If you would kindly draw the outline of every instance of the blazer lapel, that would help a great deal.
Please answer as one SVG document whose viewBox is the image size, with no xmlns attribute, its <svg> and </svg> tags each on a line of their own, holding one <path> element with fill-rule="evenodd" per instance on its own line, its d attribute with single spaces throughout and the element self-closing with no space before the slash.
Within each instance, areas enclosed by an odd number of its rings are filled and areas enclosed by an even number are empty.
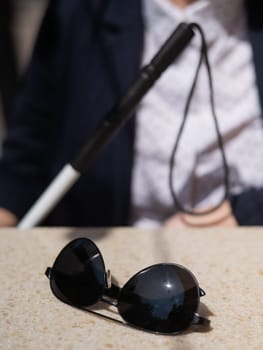
<svg viewBox="0 0 263 350">
<path fill-rule="evenodd" d="M 115 77 L 116 87 L 118 95 L 122 94 L 128 86 L 136 77 L 140 68 L 141 62 L 141 57 L 143 41 L 143 25 L 141 5 L 141 0 L 109 0 L 104 12 L 100 29 L 101 40 L 104 46 L 105 60 L 108 64 L 112 72 L 112 76 Z"/>
<path fill-rule="evenodd" d="M 263 11 L 261 10 L 262 6 L 262 1 L 258 0 L 246 0 L 246 6 L 248 25 L 248 34 L 252 47 L 254 59 L 255 69 L 258 88 L 259 94 L 262 110 L 263 110 L 263 63 L 262 65 L 263 59 Z"/>
</svg>

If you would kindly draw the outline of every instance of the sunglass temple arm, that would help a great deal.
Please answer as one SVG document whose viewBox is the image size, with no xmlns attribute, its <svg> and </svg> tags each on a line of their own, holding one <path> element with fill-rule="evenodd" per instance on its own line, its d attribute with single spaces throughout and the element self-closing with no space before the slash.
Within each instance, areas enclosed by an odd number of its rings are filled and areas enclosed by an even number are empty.
<svg viewBox="0 0 263 350">
<path fill-rule="evenodd" d="M 204 326 L 206 327 L 210 325 L 210 320 L 206 318 L 200 316 L 200 315 L 196 313 L 195 312 L 194 317 L 191 324 L 197 326 Z"/>
<path fill-rule="evenodd" d="M 48 276 L 46 277 L 50 279 L 51 271 L 52 270 L 51 267 L 47 267 L 45 273 L 45 275 Z"/>
<path fill-rule="evenodd" d="M 199 293 L 200 297 L 202 297 L 206 295 L 205 291 L 203 289 L 199 288 Z"/>
<path fill-rule="evenodd" d="M 210 322 L 210 320 L 200 316 L 197 312 L 196 314 L 195 312 L 194 317 L 192 321 L 192 325 L 194 325 L 207 326 L 205 327 L 209 326 Z M 202 297 L 206 295 L 205 291 L 201 288 L 199 286 L 199 293 L 200 297 Z"/>
</svg>

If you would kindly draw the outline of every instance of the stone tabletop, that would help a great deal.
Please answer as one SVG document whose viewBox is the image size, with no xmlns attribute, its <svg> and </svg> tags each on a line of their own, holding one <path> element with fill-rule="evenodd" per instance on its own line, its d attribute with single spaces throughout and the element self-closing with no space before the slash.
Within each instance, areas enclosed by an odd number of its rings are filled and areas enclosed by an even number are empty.
<svg viewBox="0 0 263 350">
<path fill-rule="evenodd" d="M 150 231 L 126 228 L 106 229 L 40 228 L 27 231 L 19 231 L 15 229 L 0 229 L 0 236 L 0 294 L 0 349 L 25 349 L 29 350 L 54 349 L 72 350 L 105 349 L 183 350 L 198 349 L 206 350 L 227 349 L 263 349 L 263 228 L 209 229 L 187 229 Z M 207 294 L 202 299 L 200 314 L 207 316 L 211 321 L 211 329 L 201 332 L 189 330 L 183 334 L 175 336 L 156 335 L 140 331 L 114 323 L 81 310 L 75 309 L 59 301 L 51 293 L 48 280 L 44 274 L 46 267 L 52 265 L 57 254 L 66 243 L 77 237 L 87 237 L 94 240 L 102 253 L 106 266 L 121 286 L 133 275 L 146 266 L 160 262 L 174 262 L 185 266 L 192 271 Z M 118 318 L 116 312 L 98 307 L 99 311 Z"/>
</svg>

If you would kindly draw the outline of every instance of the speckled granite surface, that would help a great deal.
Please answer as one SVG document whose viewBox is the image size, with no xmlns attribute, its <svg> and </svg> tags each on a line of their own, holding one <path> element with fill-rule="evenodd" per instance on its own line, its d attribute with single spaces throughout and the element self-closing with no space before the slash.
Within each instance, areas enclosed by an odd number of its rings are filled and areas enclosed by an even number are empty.
<svg viewBox="0 0 263 350">
<path fill-rule="evenodd" d="M 152 349 L 186 350 L 193 349 L 245 349 L 263 349 L 263 228 L 221 229 L 162 231 L 135 231 L 131 229 L 100 230 L 56 229 L 41 228 L 25 232 L 8 229 L 0 229 L 0 283 L 1 287 L 0 304 L 0 349 L 61 349 L 65 350 L 76 349 Z M 138 270 L 151 264 L 159 262 L 176 262 L 186 266 L 192 271 L 207 294 L 202 300 L 201 312 L 210 316 L 212 330 L 205 332 L 190 332 L 177 336 L 164 336 L 149 334 L 116 324 L 71 307 L 58 301 L 51 293 L 48 280 L 44 275 L 45 268 L 52 264 L 60 249 L 72 239 L 81 236 L 89 237 L 94 240 L 103 254 L 106 265 L 111 271 L 113 276 L 121 285 Z"/>
</svg>

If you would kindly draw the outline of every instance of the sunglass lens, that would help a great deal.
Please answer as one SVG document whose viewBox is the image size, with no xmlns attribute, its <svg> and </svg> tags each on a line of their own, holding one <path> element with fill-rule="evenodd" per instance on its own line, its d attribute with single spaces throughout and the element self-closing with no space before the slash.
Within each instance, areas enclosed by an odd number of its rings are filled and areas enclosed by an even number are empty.
<svg viewBox="0 0 263 350">
<path fill-rule="evenodd" d="M 190 325 L 199 304 L 199 289 L 197 281 L 191 272 L 181 266 L 173 264 L 158 264 L 149 267 L 143 270 L 131 278 L 122 289 L 119 297 L 118 308 L 121 315 L 126 322 L 143 329 L 161 333 L 175 333 L 184 330 Z"/>
<path fill-rule="evenodd" d="M 80 238 L 70 242 L 61 252 L 58 256 L 54 264 L 52 269 L 50 282 L 52 291 L 57 297 L 63 301 L 76 306 L 88 306 L 96 303 L 101 296 L 105 285 L 105 266 L 101 255 L 98 249 L 94 243 L 88 239 L 84 238 Z"/>
</svg>

